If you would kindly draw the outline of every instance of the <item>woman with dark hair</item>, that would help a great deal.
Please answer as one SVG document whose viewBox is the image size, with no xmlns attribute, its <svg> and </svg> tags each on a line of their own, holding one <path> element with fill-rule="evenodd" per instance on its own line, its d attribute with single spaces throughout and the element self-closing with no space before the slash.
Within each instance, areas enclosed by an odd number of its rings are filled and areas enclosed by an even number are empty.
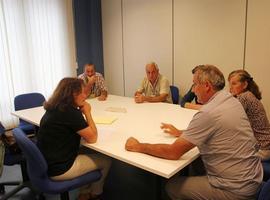
<svg viewBox="0 0 270 200">
<path fill-rule="evenodd" d="M 261 100 L 261 93 L 258 86 L 248 72 L 244 70 L 235 70 L 229 74 L 228 80 L 230 87 L 230 92 L 236 97 L 237 97 L 243 106 L 249 119 L 252 128 L 254 133 L 254 135 L 258 142 L 259 148 L 258 155 L 264 160 L 270 159 L 270 126 L 268 118 L 263 105 L 260 100 Z"/>
<path fill-rule="evenodd" d="M 44 108 L 46 111 L 40 122 L 40 128 L 38 134 L 38 140 L 37 144 L 48 164 L 48 175 L 54 180 L 66 180 L 74 178 L 96 169 L 100 169 L 102 173 L 102 178 L 98 181 L 88 186 L 83 187 L 80 191 L 79 200 L 90 199 L 96 198 L 102 193 L 103 189 L 104 180 L 108 172 L 111 163 L 110 159 L 103 155 L 85 152 L 86 147 L 83 153 L 80 144 L 81 137 L 88 143 L 96 143 L 98 135 L 96 127 L 91 115 L 91 105 L 85 101 L 87 97 L 85 91 L 85 87 L 82 79 L 74 78 L 64 78 L 59 83 L 49 100 L 44 103 Z"/>
</svg>

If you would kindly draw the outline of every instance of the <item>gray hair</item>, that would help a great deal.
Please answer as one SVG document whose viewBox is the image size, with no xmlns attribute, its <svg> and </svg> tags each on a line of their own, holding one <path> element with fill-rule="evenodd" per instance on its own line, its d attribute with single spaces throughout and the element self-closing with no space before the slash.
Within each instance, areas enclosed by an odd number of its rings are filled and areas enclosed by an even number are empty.
<svg viewBox="0 0 270 200">
<path fill-rule="evenodd" d="M 262 95 L 257 84 L 256 83 L 253 79 L 253 77 L 245 70 L 239 69 L 241 70 L 236 70 L 231 72 L 229 75 L 228 79 L 230 82 L 230 79 L 234 76 L 238 76 L 240 82 L 242 82 L 242 83 L 246 81 L 247 83 L 247 87 L 246 89 L 253 93 L 255 97 L 259 100 L 263 99 L 262 98 Z"/>
<path fill-rule="evenodd" d="M 215 90 L 218 91 L 223 89 L 225 85 L 225 79 L 223 74 L 216 66 L 207 64 L 206 65 L 202 65 L 196 66 L 196 72 L 194 73 L 198 74 L 197 78 L 200 83 L 204 83 L 207 81 L 209 81 Z"/>
<path fill-rule="evenodd" d="M 153 65 L 157 71 L 158 69 L 159 71 L 158 65 L 154 62 L 153 61 L 148 63 L 147 62 L 146 66 L 149 65 Z"/>
</svg>

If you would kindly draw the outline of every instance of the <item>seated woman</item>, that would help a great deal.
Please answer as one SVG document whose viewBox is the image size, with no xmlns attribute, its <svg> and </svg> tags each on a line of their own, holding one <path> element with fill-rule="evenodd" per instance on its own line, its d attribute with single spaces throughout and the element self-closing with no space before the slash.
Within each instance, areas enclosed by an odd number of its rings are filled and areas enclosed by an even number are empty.
<svg viewBox="0 0 270 200">
<path fill-rule="evenodd" d="M 96 127 L 91 115 L 91 105 L 85 101 L 86 99 L 85 87 L 82 79 L 74 78 L 65 78 L 60 81 L 53 94 L 44 104 L 45 113 L 41 120 L 38 135 L 38 140 L 37 144 L 48 164 L 48 175 L 54 180 L 66 180 L 74 178 L 96 169 L 100 169 L 102 174 L 101 179 L 96 182 L 84 187 L 80 189 L 79 200 L 90 199 L 97 198 L 103 191 L 103 185 L 111 164 L 111 160 L 107 157 L 101 154 L 85 152 L 79 151 L 83 149 L 80 144 L 81 137 L 89 143 L 95 143 L 98 137 Z"/>
<path fill-rule="evenodd" d="M 270 125 L 263 105 L 260 100 L 261 100 L 261 93 L 257 85 L 253 79 L 247 71 L 243 70 L 235 70 L 229 74 L 228 80 L 230 87 L 230 92 L 236 97 L 237 97 L 243 106 L 249 119 L 252 128 L 254 133 L 254 135 L 257 140 L 259 145 L 259 149 L 258 154 L 263 160 L 270 159 Z"/>
</svg>

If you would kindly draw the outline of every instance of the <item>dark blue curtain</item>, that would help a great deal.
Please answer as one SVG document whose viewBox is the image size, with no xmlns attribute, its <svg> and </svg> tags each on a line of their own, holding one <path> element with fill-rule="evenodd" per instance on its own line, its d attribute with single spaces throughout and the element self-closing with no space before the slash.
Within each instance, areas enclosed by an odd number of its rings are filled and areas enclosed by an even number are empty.
<svg viewBox="0 0 270 200">
<path fill-rule="evenodd" d="M 101 8 L 101 0 L 73 0 L 74 18 L 75 33 L 75 37 L 77 53 L 77 59 L 78 67 L 77 74 L 83 73 L 83 67 L 85 63 L 92 63 L 95 65 L 96 71 L 100 72 L 100 73 L 104 74 L 103 54 L 102 31 Z"/>
</svg>

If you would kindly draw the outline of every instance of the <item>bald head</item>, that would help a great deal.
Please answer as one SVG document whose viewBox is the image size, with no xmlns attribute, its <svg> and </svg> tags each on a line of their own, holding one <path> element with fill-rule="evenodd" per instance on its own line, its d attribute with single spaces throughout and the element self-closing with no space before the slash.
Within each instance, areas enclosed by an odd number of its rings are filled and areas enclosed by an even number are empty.
<svg viewBox="0 0 270 200">
<path fill-rule="evenodd" d="M 89 77 L 93 76 L 94 74 L 95 76 L 95 68 L 93 64 L 85 64 L 84 67 L 84 73 Z"/>
</svg>

